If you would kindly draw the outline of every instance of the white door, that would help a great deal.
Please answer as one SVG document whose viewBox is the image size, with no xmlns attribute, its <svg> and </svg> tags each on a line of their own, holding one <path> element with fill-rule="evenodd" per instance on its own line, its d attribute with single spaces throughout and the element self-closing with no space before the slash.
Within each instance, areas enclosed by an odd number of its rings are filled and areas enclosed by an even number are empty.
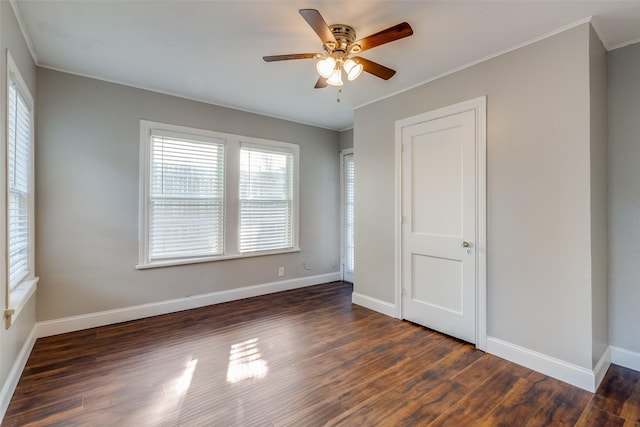
<svg viewBox="0 0 640 427">
<path fill-rule="evenodd" d="M 401 207 L 402 211 L 401 246 L 402 318 L 472 343 L 476 342 L 476 117 L 475 111 L 465 111 L 447 116 L 410 124 L 401 127 L 402 158 Z"/>
</svg>

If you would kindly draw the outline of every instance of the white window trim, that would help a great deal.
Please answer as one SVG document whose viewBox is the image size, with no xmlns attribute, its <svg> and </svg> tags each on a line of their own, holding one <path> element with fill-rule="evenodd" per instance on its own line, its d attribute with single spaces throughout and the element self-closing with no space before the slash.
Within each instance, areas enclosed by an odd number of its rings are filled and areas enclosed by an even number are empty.
<svg viewBox="0 0 640 427">
<path fill-rule="evenodd" d="M 33 98 L 18 68 L 8 49 L 6 53 L 7 65 L 5 87 L 5 112 L 4 153 L 5 173 L 3 178 L 4 198 L 4 209 L 6 214 L 8 203 L 8 190 L 7 186 L 8 160 L 8 88 L 11 81 L 16 82 L 21 94 L 29 106 L 31 115 L 30 127 L 31 143 L 31 154 L 29 193 L 29 261 L 30 271 L 26 278 L 14 288 L 10 289 L 8 277 L 8 256 L 5 254 L 4 274 L 6 306 L 4 312 L 6 329 L 8 329 L 22 311 L 36 290 L 39 278 L 35 276 L 35 228 L 34 207 L 35 193 L 34 164 L 35 114 Z M 4 243 L 5 247 L 4 252 L 8 255 L 8 215 L 5 214 L 5 220 L 3 231 Z"/>
<path fill-rule="evenodd" d="M 288 253 L 299 252 L 299 146 L 295 144 L 194 128 L 145 120 L 140 120 L 140 161 L 139 202 L 139 259 L 135 269 L 143 269 L 190 264 Z M 181 258 L 162 260 L 149 260 L 149 213 L 150 183 L 151 135 L 152 131 L 159 131 L 165 134 L 174 134 L 183 138 L 186 136 L 198 140 L 213 138 L 225 140 L 225 168 L 224 221 L 224 254 L 220 256 Z M 239 223 L 239 152 L 241 145 L 284 150 L 293 152 L 294 158 L 293 184 L 292 247 L 282 249 L 241 253 L 238 249 Z"/>
</svg>

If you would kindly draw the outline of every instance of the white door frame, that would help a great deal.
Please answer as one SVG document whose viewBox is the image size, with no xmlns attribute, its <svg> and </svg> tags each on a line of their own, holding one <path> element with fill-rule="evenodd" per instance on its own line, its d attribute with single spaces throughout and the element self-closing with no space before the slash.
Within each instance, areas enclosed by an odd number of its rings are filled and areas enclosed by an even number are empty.
<svg viewBox="0 0 640 427">
<path fill-rule="evenodd" d="M 353 148 L 348 148 L 340 151 L 340 221 L 340 272 L 342 280 L 345 280 L 344 262 L 345 258 L 344 248 L 345 248 L 344 234 L 345 230 L 345 206 L 344 202 L 345 198 L 344 163 L 344 159 L 345 155 L 353 155 L 354 151 Z"/>
<path fill-rule="evenodd" d="M 476 267 L 476 348 L 486 350 L 486 261 L 487 257 L 486 234 L 486 95 L 474 99 L 396 121 L 395 126 L 395 268 L 395 295 L 396 317 L 402 319 L 402 245 L 402 131 L 404 127 L 468 111 L 474 111 L 476 119 L 476 227 L 475 245 Z"/>
</svg>

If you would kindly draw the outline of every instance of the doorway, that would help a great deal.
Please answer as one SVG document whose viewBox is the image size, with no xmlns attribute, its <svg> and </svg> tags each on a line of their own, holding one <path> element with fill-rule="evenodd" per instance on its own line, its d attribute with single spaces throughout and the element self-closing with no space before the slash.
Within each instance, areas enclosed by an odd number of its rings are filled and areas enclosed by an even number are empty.
<svg viewBox="0 0 640 427">
<path fill-rule="evenodd" d="M 397 204 L 396 281 L 398 317 L 475 344 L 479 348 L 484 348 L 486 339 L 485 295 L 486 291 L 486 96 L 443 108 L 396 122 L 396 164 L 398 172 Z"/>
</svg>

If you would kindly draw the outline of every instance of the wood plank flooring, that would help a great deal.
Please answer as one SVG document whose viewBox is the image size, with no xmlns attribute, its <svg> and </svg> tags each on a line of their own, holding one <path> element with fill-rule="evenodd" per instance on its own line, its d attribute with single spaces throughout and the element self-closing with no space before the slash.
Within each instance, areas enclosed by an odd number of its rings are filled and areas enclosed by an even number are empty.
<svg viewBox="0 0 640 427">
<path fill-rule="evenodd" d="M 46 338 L 37 341 L 1 426 L 442 426 L 640 426 L 640 373 L 613 365 L 595 395 L 482 352 L 472 346 L 408 322 L 399 321 L 350 303 L 351 284 L 337 282 Z"/>
</svg>

